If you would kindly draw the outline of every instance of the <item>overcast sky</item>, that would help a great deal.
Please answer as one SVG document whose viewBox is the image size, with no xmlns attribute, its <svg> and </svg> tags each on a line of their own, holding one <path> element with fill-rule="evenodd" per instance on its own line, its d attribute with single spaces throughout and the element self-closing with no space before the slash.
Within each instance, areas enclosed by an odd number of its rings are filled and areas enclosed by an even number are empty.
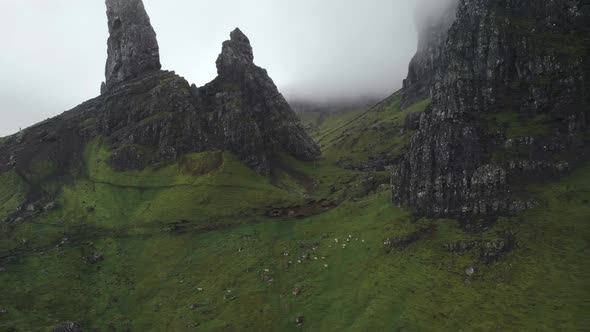
<svg viewBox="0 0 590 332">
<path fill-rule="evenodd" d="M 365 96 L 384 96 L 399 88 L 417 44 L 414 10 L 417 1 L 426 4 L 429 0 L 165 0 L 143 0 L 158 36 L 163 69 L 174 70 L 190 82 L 202 86 L 216 76 L 215 60 L 221 49 L 221 44 L 235 27 L 240 27 L 252 42 L 256 64 L 266 69 L 288 100 L 308 98 L 316 101 Z M 104 0 L 0 0 L 0 28 L 3 32 L 2 51 L 0 55 L 0 136 L 7 135 L 71 108 L 99 94 L 100 83 L 104 80 L 104 65 L 106 58 L 107 23 Z"/>
</svg>

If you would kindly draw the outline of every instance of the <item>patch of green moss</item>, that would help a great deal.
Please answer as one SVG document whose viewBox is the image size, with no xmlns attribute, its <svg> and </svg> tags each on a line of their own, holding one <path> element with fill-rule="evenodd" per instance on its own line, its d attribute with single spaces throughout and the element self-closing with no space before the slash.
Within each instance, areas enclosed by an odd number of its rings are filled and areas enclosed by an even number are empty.
<svg viewBox="0 0 590 332">
<path fill-rule="evenodd" d="M 195 228 L 211 223 L 211 219 L 223 219 L 222 224 L 239 224 L 255 212 L 272 205 L 287 202 L 299 202 L 304 197 L 290 193 L 272 185 L 270 179 L 259 175 L 241 164 L 235 156 L 229 153 L 209 152 L 185 155 L 176 162 L 159 164 L 140 171 L 117 172 L 110 167 L 107 161 L 111 155 L 108 146 L 98 139 L 88 146 L 85 153 L 86 178 L 78 180 L 71 186 L 64 187 L 64 204 L 76 204 L 69 210 L 76 212 L 85 211 L 87 207 L 94 207 L 97 217 L 104 213 L 101 218 L 107 219 L 111 216 L 120 214 L 131 218 L 131 222 L 162 224 L 173 220 L 185 220 L 193 222 Z M 231 216 L 235 216 L 235 220 L 231 221 Z"/>
<path fill-rule="evenodd" d="M 526 114 L 524 114 L 513 112 L 504 112 L 485 115 L 483 118 L 487 121 L 488 129 L 491 132 L 501 131 L 506 133 L 506 136 L 511 139 L 516 139 L 524 137 L 543 137 L 551 134 L 551 128 L 548 124 L 549 119 L 547 115 L 538 115 L 530 119 Z"/>
<path fill-rule="evenodd" d="M 491 162 L 503 164 L 501 163 L 517 160 L 521 160 L 529 158 L 530 152 L 528 148 L 523 146 L 516 146 L 508 147 L 502 146 L 497 148 L 492 152 L 491 157 Z"/>
<path fill-rule="evenodd" d="M 169 112 L 160 112 L 154 115 L 143 119 L 134 126 L 138 127 L 142 127 L 155 123 L 157 123 L 170 118 L 173 114 Z"/>
<path fill-rule="evenodd" d="M 562 57 L 580 58 L 588 55 L 589 49 L 586 43 L 582 42 L 584 37 L 569 33 L 563 33 L 552 31 L 546 31 L 534 36 L 534 41 L 550 53 L 550 54 Z"/>
<path fill-rule="evenodd" d="M 59 171 L 58 167 L 52 160 L 46 159 L 40 160 L 34 159 L 30 164 L 27 170 L 24 171 L 28 181 L 35 184 L 39 184 L 51 178 Z"/>
<path fill-rule="evenodd" d="M 24 203 L 26 196 L 27 185 L 13 170 L 0 175 L 0 218 L 4 217 L 15 212 L 17 207 L 18 207 Z"/>
<path fill-rule="evenodd" d="M 218 169 L 223 165 L 224 157 L 222 152 L 218 151 L 214 151 L 210 152 L 204 152 L 197 155 L 184 155 L 177 161 L 183 173 L 192 175 L 193 176 L 201 176 L 213 172 Z"/>
<path fill-rule="evenodd" d="M 83 129 L 95 126 L 97 121 L 96 117 L 89 117 L 80 123 L 79 128 Z"/>
<path fill-rule="evenodd" d="M 511 33 L 526 37 L 529 42 L 530 46 L 533 50 L 542 52 L 548 55 L 556 56 L 562 59 L 579 59 L 589 54 L 590 48 L 587 46 L 588 36 L 573 33 L 573 31 L 560 29 L 557 27 L 551 29 L 547 27 L 547 22 L 541 22 L 530 16 L 525 13 L 518 14 L 508 11 L 504 8 L 496 8 L 496 21 L 501 28 Z"/>
</svg>

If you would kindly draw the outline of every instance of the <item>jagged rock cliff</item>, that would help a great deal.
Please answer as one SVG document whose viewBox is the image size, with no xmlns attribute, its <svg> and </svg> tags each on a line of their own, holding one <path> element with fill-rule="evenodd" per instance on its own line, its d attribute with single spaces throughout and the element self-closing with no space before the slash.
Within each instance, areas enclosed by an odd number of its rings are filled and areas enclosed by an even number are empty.
<svg viewBox="0 0 590 332">
<path fill-rule="evenodd" d="M 79 165 L 85 144 L 99 136 L 106 137 L 113 151 L 110 164 L 118 169 L 141 169 L 156 162 L 172 160 L 183 154 L 212 150 L 225 150 L 233 152 L 247 165 L 260 174 L 270 173 L 273 156 L 279 153 L 287 153 L 299 159 L 308 161 L 317 159 L 321 154 L 317 145 L 308 137 L 298 119 L 265 70 L 256 66 L 251 45 L 247 37 L 238 29 L 231 33 L 231 39 L 225 42 L 217 63 L 219 75 L 214 81 L 201 88 L 190 86 L 186 80 L 173 72 L 161 71 L 158 48 L 155 34 L 141 0 L 106 0 L 110 36 L 108 42 L 108 58 L 106 66 L 106 82 L 103 86 L 101 95 L 61 115 L 43 122 L 5 139 L 0 144 L 0 173 L 13 169 L 30 182 L 38 182 L 36 171 L 43 164 L 43 177 L 61 176 Z"/>
<path fill-rule="evenodd" d="M 227 150 L 237 154 L 245 164 L 261 174 L 269 174 L 273 153 L 286 152 L 301 160 L 314 160 L 320 156 L 320 151 L 313 141 L 308 137 L 299 121 L 264 69 L 253 64 L 253 52 L 248 39 L 238 28 L 231 35 L 231 39 L 225 42 L 217 63 L 219 76 L 212 82 L 201 88 L 190 86 L 186 80 L 172 73 L 156 72 L 128 82 L 124 86 L 105 95 L 105 106 L 98 119 L 100 133 L 112 138 L 114 150 L 113 163 L 119 169 L 141 168 L 155 161 L 173 159 L 184 153 L 211 150 Z"/>
<path fill-rule="evenodd" d="M 269 159 L 274 149 L 281 149 L 302 160 L 310 161 L 319 157 L 321 153 L 317 146 L 306 133 L 298 118 L 265 70 L 255 65 L 253 61 L 254 57 L 249 40 L 238 28 L 231 33 L 231 39 L 224 42 L 222 52 L 216 61 L 218 76 L 214 81 L 195 91 L 199 102 L 205 109 L 210 109 L 209 122 L 213 124 L 220 123 L 224 126 L 211 125 L 216 142 L 239 155 L 245 163 L 263 173 L 269 172 Z"/>
<path fill-rule="evenodd" d="M 455 19 L 447 30 L 429 41 L 431 45 L 421 47 L 411 66 L 404 88 L 406 98 L 432 98 L 432 105 L 421 115 L 419 129 L 412 139 L 402 160 L 393 172 L 393 199 L 396 204 L 408 207 L 420 214 L 431 216 L 453 216 L 494 215 L 519 211 L 534 204 L 518 187 L 528 179 L 559 176 L 588 158 L 589 92 L 589 49 L 588 14 L 590 5 L 586 1 L 478 0 L 460 0 Z"/>
</svg>

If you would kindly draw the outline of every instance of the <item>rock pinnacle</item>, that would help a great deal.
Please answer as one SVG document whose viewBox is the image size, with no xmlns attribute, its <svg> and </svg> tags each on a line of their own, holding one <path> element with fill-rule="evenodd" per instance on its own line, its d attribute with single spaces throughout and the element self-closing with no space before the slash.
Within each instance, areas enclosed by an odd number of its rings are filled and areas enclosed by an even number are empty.
<svg viewBox="0 0 590 332">
<path fill-rule="evenodd" d="M 106 82 L 103 88 L 107 90 L 121 82 L 135 77 L 146 72 L 157 70 L 161 68 L 158 45 L 155 31 L 151 25 L 149 17 L 144 7 L 142 0 L 106 0 L 109 33 L 108 46 L 108 57 L 105 70 Z"/>
<path fill-rule="evenodd" d="M 223 44 L 222 51 L 216 62 L 218 73 L 221 75 L 235 71 L 235 70 L 246 66 L 253 65 L 254 56 L 252 47 L 248 38 L 238 27 L 230 33 L 230 40 L 225 41 Z"/>
</svg>

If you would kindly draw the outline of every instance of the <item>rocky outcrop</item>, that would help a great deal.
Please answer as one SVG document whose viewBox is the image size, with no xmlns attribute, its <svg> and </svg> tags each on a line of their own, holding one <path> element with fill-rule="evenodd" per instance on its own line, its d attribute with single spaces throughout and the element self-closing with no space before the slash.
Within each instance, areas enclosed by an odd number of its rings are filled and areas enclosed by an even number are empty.
<svg viewBox="0 0 590 332">
<path fill-rule="evenodd" d="M 500 259 L 504 255 L 510 252 L 516 247 L 517 243 L 515 236 L 509 233 L 501 234 L 500 238 L 495 240 L 479 241 L 465 241 L 451 242 L 444 244 L 443 249 L 448 252 L 457 253 L 463 253 L 476 250 L 479 254 L 479 259 L 484 263 L 489 264 Z"/>
<path fill-rule="evenodd" d="M 404 98 L 432 97 L 432 104 L 420 118 L 419 129 L 412 139 L 402 160 L 393 172 L 393 199 L 396 204 L 405 206 L 420 214 L 432 216 L 459 216 L 499 214 L 517 211 L 529 205 L 524 198 L 515 194 L 514 185 L 534 176 L 545 176 L 547 169 L 564 170 L 587 157 L 589 93 L 588 38 L 588 4 L 576 1 L 485 0 L 460 0 L 455 20 L 446 31 L 426 41 L 432 46 L 422 46 L 416 59 L 428 59 L 432 62 L 414 60 L 405 84 Z M 514 141 L 522 141 L 524 137 L 533 137 L 534 144 L 514 147 Z M 429 93 L 424 93 L 422 86 L 428 86 Z M 563 173 L 552 171 L 552 175 Z"/>
<path fill-rule="evenodd" d="M 73 322 L 66 322 L 57 326 L 55 327 L 50 331 L 55 332 L 81 332 L 82 330 L 81 326 L 77 323 Z"/>
<path fill-rule="evenodd" d="M 219 76 L 227 78 L 235 77 L 236 79 L 240 79 L 245 73 L 249 69 L 253 66 L 254 57 L 252 48 L 248 37 L 238 28 L 230 33 L 230 40 L 224 41 L 221 54 L 218 57 L 216 64 Z"/>
<path fill-rule="evenodd" d="M 161 70 L 158 43 L 148 15 L 141 0 L 106 0 L 109 36 L 108 43 L 108 57 L 105 70 L 106 82 L 103 86 L 103 92 L 112 87 L 126 80 L 131 79 L 147 72 Z"/>
<path fill-rule="evenodd" d="M 269 174 L 273 156 L 279 152 L 286 152 L 301 160 L 314 160 L 320 156 L 320 150 L 305 132 L 300 122 L 265 70 L 255 65 L 252 48 L 248 38 L 237 28 L 231 34 L 231 39 L 225 42 L 217 63 L 219 75 L 215 80 L 201 88 L 190 86 L 186 80 L 170 72 L 157 72 L 129 81 L 123 86 L 106 95 L 104 108 L 99 117 L 99 132 L 111 138 L 114 146 L 113 164 L 120 169 L 133 169 L 142 168 L 156 161 L 171 160 L 185 153 L 213 150 L 228 150 L 237 155 L 243 163 L 262 174 Z"/>
<path fill-rule="evenodd" d="M 70 173 L 79 166 L 83 149 L 86 143 L 100 136 L 105 138 L 113 151 L 110 161 L 113 167 L 120 170 L 141 169 L 154 163 L 171 160 L 188 153 L 218 150 L 233 152 L 246 165 L 260 174 L 266 175 L 270 173 L 273 158 L 283 152 L 304 161 L 316 160 L 320 155 L 320 150 L 305 132 L 302 125 L 265 70 L 255 65 L 253 51 L 248 39 L 238 28 L 231 33 L 231 39 L 225 42 L 217 63 L 219 75 L 214 81 L 201 88 L 191 85 L 183 78 L 172 72 L 160 70 L 157 41 L 141 0 L 107 0 L 107 13 L 110 31 L 106 78 L 101 95 L 57 117 L 47 120 L 5 140 L 0 145 L 0 173 L 13 169 L 31 184 L 40 183 L 43 179 Z M 35 172 L 40 169 L 45 170 L 41 177 Z"/>
<path fill-rule="evenodd" d="M 422 227 L 415 231 L 405 235 L 386 239 L 384 243 L 387 252 L 396 251 L 400 251 L 405 249 L 412 244 L 420 240 L 433 233 L 436 229 L 436 225 L 428 225 L 430 226 Z"/>
<path fill-rule="evenodd" d="M 299 120 L 266 71 L 254 64 L 252 48 L 248 39 L 238 28 L 231 33 L 231 39 L 224 42 L 222 51 L 217 60 L 218 77 L 212 82 L 200 89 L 194 89 L 198 100 L 203 107 L 211 109 L 209 120 L 215 139 L 229 150 L 234 152 L 248 165 L 261 173 L 268 173 L 273 150 L 282 150 L 301 160 L 311 161 L 320 157 L 320 150 L 306 133 Z"/>
</svg>

